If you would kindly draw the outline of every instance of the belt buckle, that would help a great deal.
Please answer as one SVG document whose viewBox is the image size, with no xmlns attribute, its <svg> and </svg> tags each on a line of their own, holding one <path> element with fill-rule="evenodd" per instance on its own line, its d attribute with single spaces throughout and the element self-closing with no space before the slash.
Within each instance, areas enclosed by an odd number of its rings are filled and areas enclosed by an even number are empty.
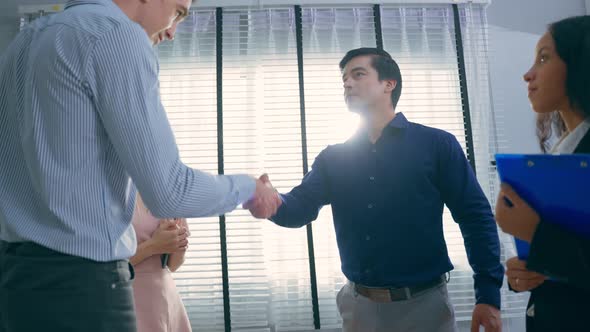
<svg viewBox="0 0 590 332">
<path fill-rule="evenodd" d="M 397 301 L 402 301 L 407 300 L 411 298 L 411 293 L 408 287 L 403 287 L 401 288 L 392 288 L 388 289 L 390 296 L 392 302 Z"/>
<path fill-rule="evenodd" d="M 368 289 L 370 297 L 373 301 L 381 303 L 386 303 L 391 302 L 393 301 L 392 296 L 390 289 L 370 288 Z"/>
</svg>

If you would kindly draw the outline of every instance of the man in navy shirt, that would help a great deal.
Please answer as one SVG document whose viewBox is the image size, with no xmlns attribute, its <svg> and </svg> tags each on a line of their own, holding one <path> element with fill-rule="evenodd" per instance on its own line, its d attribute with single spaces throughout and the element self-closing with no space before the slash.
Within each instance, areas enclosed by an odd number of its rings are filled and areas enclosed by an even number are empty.
<svg viewBox="0 0 590 332">
<path fill-rule="evenodd" d="M 443 208 L 446 203 L 462 232 L 469 260 L 474 272 L 476 305 L 472 317 L 472 331 L 478 331 L 481 324 L 487 331 L 501 331 L 500 294 L 503 278 L 498 235 L 490 206 L 456 138 L 447 132 L 410 122 L 400 113 L 396 113 L 395 108 L 401 94 L 402 80 L 398 66 L 387 52 L 372 47 L 349 51 L 340 63 L 346 102 L 351 111 L 359 113 L 363 120 L 363 126 L 352 138 L 343 143 L 327 147 L 317 157 L 312 169 L 298 186 L 288 193 L 280 195 L 282 203 L 275 215 L 263 215 L 263 204 L 252 201 L 246 205 L 256 217 L 269 217 L 277 225 L 294 228 L 301 227 L 316 219 L 321 206 L 331 204 L 343 272 L 350 282 L 338 293 L 337 302 L 343 321 L 343 331 L 456 331 L 456 325 L 446 286 L 448 273 L 452 268 L 443 234 Z"/>
</svg>

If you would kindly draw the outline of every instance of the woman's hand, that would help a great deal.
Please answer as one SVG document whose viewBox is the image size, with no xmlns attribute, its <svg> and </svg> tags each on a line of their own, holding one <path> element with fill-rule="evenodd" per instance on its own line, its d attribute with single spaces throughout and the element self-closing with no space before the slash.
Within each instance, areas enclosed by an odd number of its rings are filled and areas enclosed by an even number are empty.
<svg viewBox="0 0 590 332">
<path fill-rule="evenodd" d="M 512 289 L 520 292 L 527 291 L 531 290 L 543 284 L 547 277 L 543 275 L 526 269 L 526 261 L 519 260 L 518 257 L 513 257 L 508 259 L 506 263 L 506 274 L 508 282 Z"/>
<path fill-rule="evenodd" d="M 189 233 L 187 228 L 184 226 L 180 226 L 181 222 L 171 219 L 165 219 L 160 221 L 160 225 L 153 234 L 151 239 L 149 240 L 155 254 L 173 253 L 186 250 L 188 245 L 188 237 Z"/>
<path fill-rule="evenodd" d="M 186 219 L 184 218 L 176 218 L 174 220 L 176 224 L 180 229 L 184 229 L 186 233 L 186 237 L 187 241 L 185 246 L 182 249 L 181 247 L 181 251 L 186 251 L 188 248 L 188 237 L 189 239 L 191 235 Z"/>
<path fill-rule="evenodd" d="M 530 243 L 540 221 L 539 215 L 514 191 L 510 185 L 502 183 L 500 192 L 497 199 L 495 213 L 496 221 L 502 231 Z"/>
<path fill-rule="evenodd" d="M 184 263 L 185 258 L 185 254 L 188 247 L 188 241 L 185 246 L 178 251 L 171 254 L 168 261 L 168 267 L 171 272 L 177 271 L 180 266 Z M 180 219 L 176 219 L 176 225 L 180 228 L 186 230 L 186 238 L 190 237 L 190 232 L 188 229 L 188 225 L 186 219 L 182 218 Z"/>
</svg>

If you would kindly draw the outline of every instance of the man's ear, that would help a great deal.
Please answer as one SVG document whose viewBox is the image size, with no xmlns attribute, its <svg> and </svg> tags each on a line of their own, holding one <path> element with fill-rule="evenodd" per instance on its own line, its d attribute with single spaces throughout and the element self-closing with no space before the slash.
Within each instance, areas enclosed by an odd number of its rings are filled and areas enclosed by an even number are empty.
<svg viewBox="0 0 590 332">
<path fill-rule="evenodd" d="M 397 81 L 392 79 L 388 80 L 385 80 L 386 83 L 385 88 L 385 93 L 389 94 L 395 89 L 397 85 Z"/>
</svg>

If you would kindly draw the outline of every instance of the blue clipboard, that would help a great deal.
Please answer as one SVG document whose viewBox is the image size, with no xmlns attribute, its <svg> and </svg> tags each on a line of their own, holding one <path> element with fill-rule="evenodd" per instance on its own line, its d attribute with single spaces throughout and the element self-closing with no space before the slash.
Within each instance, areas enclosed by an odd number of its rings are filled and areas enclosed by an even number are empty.
<svg viewBox="0 0 590 332">
<path fill-rule="evenodd" d="M 559 225 L 566 229 L 586 237 L 590 238 L 590 200 L 588 191 L 590 187 L 590 154 L 547 155 L 497 154 L 496 159 L 497 170 L 501 181 L 510 184 L 519 195 L 542 217 L 543 221 L 554 223 Z M 524 260 L 528 259 L 529 243 L 515 238 L 516 247 L 519 258 Z"/>
</svg>

